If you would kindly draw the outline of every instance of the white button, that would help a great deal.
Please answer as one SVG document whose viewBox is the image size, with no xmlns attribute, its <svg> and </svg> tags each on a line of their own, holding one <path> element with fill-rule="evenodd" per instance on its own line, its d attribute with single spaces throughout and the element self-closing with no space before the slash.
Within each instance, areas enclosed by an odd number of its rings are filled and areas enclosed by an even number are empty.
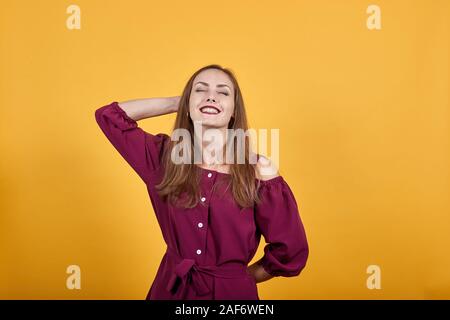
<svg viewBox="0 0 450 320">
<path fill-rule="evenodd" d="M 201 254 L 201 250 L 199 249 L 195 252 L 199 255 Z"/>
<path fill-rule="evenodd" d="M 205 202 L 206 198 L 204 197 L 202 197 L 201 200 L 203 202 Z"/>
<path fill-rule="evenodd" d="M 200 221 L 198 224 L 199 229 L 200 228 L 204 227 L 203 226 L 203 225 Z"/>
<path fill-rule="evenodd" d="M 208 173 L 208 174 L 209 179 L 212 175 L 212 173 Z"/>
</svg>

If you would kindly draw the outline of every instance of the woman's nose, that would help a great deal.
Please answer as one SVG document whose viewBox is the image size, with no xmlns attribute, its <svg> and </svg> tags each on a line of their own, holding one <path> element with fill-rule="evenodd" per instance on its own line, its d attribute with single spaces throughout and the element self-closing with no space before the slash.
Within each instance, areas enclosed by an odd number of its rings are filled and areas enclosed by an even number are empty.
<svg viewBox="0 0 450 320">
<path fill-rule="evenodd" d="M 217 100 L 214 94 L 215 93 L 210 92 L 208 97 L 209 98 L 205 100 L 208 101 L 216 102 Z"/>
</svg>

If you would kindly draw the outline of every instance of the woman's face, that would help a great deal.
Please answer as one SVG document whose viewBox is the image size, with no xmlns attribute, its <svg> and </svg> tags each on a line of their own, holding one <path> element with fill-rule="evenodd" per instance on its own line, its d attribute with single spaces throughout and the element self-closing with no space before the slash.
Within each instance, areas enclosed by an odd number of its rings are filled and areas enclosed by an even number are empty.
<svg viewBox="0 0 450 320">
<path fill-rule="evenodd" d="M 234 86 L 226 73 L 216 69 L 207 69 L 198 74 L 194 80 L 190 95 L 189 106 L 189 110 L 192 121 L 201 121 L 202 126 L 213 128 L 227 128 L 231 117 L 234 111 Z"/>
</svg>

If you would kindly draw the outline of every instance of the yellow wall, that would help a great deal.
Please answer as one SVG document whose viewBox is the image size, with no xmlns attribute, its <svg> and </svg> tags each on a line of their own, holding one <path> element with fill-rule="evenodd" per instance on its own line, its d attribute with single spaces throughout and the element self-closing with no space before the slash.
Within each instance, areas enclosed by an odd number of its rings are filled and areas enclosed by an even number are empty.
<svg viewBox="0 0 450 320">
<path fill-rule="evenodd" d="M 235 71 L 243 92 L 252 128 L 280 128 L 281 150 L 281 172 L 295 193 L 310 244 L 310 260 L 298 278 L 276 278 L 258 285 L 261 299 L 391 299 L 450 298 L 449 121 L 449 0 L 343 1 L 271 1 L 261 0 L 199 1 L 63 1 L 49 0 L 41 1 L 1 1 L 0 54 L 0 299 L 144 299 L 166 248 L 143 183 L 106 140 L 94 120 L 94 110 L 110 102 L 145 97 L 178 95 L 192 72 L 209 63 L 218 63 Z M 141 127 L 150 132 L 169 132 L 175 115 L 140 121 Z M 82 267 L 81 291 L 66 289 L 66 267 L 74 263 Z M 377 4 L 381 9 L 382 30 L 369 30 L 366 25 L 368 5 Z M 81 30 L 68 30 L 66 8 L 73 3 L 81 8 Z M 368 290 L 366 283 L 368 265 L 381 267 L 381 289 Z M 262 255 L 263 240 L 253 262 Z"/>
</svg>

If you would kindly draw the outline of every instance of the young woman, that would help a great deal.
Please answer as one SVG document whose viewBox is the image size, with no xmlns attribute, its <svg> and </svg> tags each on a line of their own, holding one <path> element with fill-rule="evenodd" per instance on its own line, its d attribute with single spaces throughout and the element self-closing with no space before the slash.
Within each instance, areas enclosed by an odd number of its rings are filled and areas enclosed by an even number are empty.
<svg viewBox="0 0 450 320">
<path fill-rule="evenodd" d="M 249 143 L 244 143 L 245 163 L 219 161 L 204 150 L 200 163 L 194 161 L 194 141 L 195 137 L 194 123 L 200 123 L 204 132 L 214 128 L 227 142 L 227 129 L 248 129 L 246 114 L 242 95 L 236 79 L 232 72 L 218 65 L 208 65 L 195 72 L 188 81 L 181 96 L 141 99 L 111 103 L 96 110 L 95 115 L 97 123 L 110 142 L 140 177 L 144 181 L 167 247 L 146 299 L 215 299 L 242 299 L 259 300 L 256 284 L 277 276 L 296 277 L 306 265 L 309 249 L 305 232 L 294 196 L 286 181 L 277 172 L 270 160 L 258 155 L 257 163 L 249 161 Z M 174 129 L 186 129 L 191 136 L 189 156 L 191 161 L 182 163 L 174 163 L 172 150 L 178 142 L 165 133 L 149 133 L 138 127 L 137 120 L 166 114 L 177 112 Z M 267 242 L 262 258 L 248 267 L 259 245 L 261 233 Z"/>
</svg>

